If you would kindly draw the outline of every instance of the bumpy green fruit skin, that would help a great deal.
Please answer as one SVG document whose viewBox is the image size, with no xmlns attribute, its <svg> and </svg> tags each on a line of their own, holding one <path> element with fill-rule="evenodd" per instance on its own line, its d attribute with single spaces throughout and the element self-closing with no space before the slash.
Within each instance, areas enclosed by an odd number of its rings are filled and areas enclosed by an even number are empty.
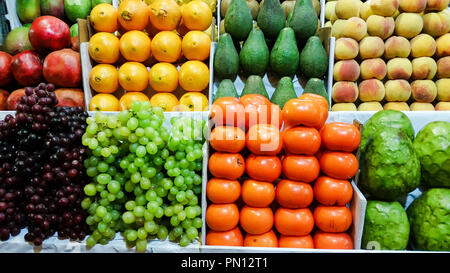
<svg viewBox="0 0 450 273">
<path fill-rule="evenodd" d="M 425 187 L 441 187 L 450 188 L 450 122 L 440 121 L 436 121 L 428 124 L 418 133 L 414 141 L 413 145 L 420 161 L 422 174 L 421 181 Z"/>
<path fill-rule="evenodd" d="M 241 65 L 243 71 L 249 75 L 264 75 L 267 69 L 269 62 L 269 55 L 270 53 L 265 40 L 263 32 L 257 28 L 253 28 L 248 37 L 241 50 L 239 54 L 240 65 Z"/>
<path fill-rule="evenodd" d="M 217 91 L 214 98 L 214 101 L 222 97 L 234 97 L 238 98 L 237 90 L 236 89 L 233 82 L 229 79 L 225 79 L 220 82 L 220 83 Z"/>
<path fill-rule="evenodd" d="M 320 39 L 318 36 L 311 36 L 307 41 L 300 55 L 299 64 L 300 70 L 303 76 L 308 79 L 313 78 L 323 78 L 327 72 L 328 66 L 328 58 L 327 53 L 324 48 Z"/>
<path fill-rule="evenodd" d="M 407 213 L 411 227 L 412 238 L 414 242 L 413 245 L 416 249 L 432 251 L 450 251 L 450 189 L 442 188 L 433 188 L 425 192 L 410 205 L 407 210 Z"/>
<path fill-rule="evenodd" d="M 368 201 L 366 210 L 362 240 L 362 247 L 365 249 L 390 250 L 402 250 L 406 249 L 409 239 L 410 227 L 407 215 L 402 205 L 398 202 Z"/>
<path fill-rule="evenodd" d="M 239 68 L 239 56 L 235 47 L 231 36 L 227 33 L 223 33 L 219 39 L 214 57 L 214 62 L 213 66 L 215 75 L 220 79 L 233 79 L 237 76 Z"/>
<path fill-rule="evenodd" d="M 397 200 L 418 187 L 420 183 L 420 164 L 411 141 L 405 133 L 400 129 L 389 127 L 379 128 L 372 136 L 367 144 L 361 160 L 361 168 L 359 184 L 363 190 L 378 199 L 386 201 L 393 201 Z"/>
<path fill-rule="evenodd" d="M 253 20 L 250 9 L 248 7 L 245 0 L 232 0 L 230 4 L 224 19 L 225 28 L 227 32 L 232 36 L 234 41 L 244 41 L 248 36 L 253 26 Z"/>
<path fill-rule="evenodd" d="M 271 68 L 279 77 L 288 76 L 293 76 L 296 72 L 298 68 L 300 56 L 297 45 L 295 34 L 292 28 L 286 27 L 281 30 L 275 43 L 270 54 L 270 64 Z"/>
<path fill-rule="evenodd" d="M 380 128 L 387 127 L 391 127 L 398 128 L 404 131 L 407 135 L 410 140 L 413 141 L 415 133 L 412 125 L 410 120 L 405 114 L 400 111 L 392 110 L 381 110 L 376 113 L 364 124 L 362 132 L 361 141 L 361 150 L 364 150 L 366 144 L 370 136 L 376 131 Z"/>
</svg>

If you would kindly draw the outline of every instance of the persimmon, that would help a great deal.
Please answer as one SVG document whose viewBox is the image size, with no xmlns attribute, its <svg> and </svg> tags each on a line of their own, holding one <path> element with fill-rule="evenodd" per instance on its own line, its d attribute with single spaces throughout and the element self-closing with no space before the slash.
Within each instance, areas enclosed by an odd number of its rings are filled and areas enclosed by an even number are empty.
<svg viewBox="0 0 450 273">
<path fill-rule="evenodd" d="M 251 126 L 246 135 L 246 145 L 250 152 L 257 155 L 276 155 L 281 151 L 282 147 L 282 139 L 278 128 L 271 124 L 258 124 Z"/>
<path fill-rule="evenodd" d="M 244 246 L 249 247 L 278 247 L 278 239 L 273 231 L 274 230 L 271 230 L 267 232 L 259 235 L 247 234 L 246 235 L 244 239 Z"/>
<path fill-rule="evenodd" d="M 279 247 L 286 248 L 314 248 L 314 245 L 313 240 L 311 235 L 299 236 L 289 236 L 281 235 L 279 239 Z"/>
<path fill-rule="evenodd" d="M 228 231 L 217 231 L 209 230 L 206 235 L 206 245 L 225 246 L 242 246 L 244 245 L 243 240 L 244 242 L 243 237 L 239 227 L 235 227 L 235 228 Z"/>
<path fill-rule="evenodd" d="M 247 131 L 251 127 L 256 124 L 270 124 L 271 116 L 271 102 L 265 97 L 261 95 L 257 94 L 249 94 L 241 97 L 240 96 L 240 100 L 244 106 L 245 110 L 245 127 Z"/>
<path fill-rule="evenodd" d="M 313 191 L 312 186 L 306 183 L 299 182 L 283 179 L 277 184 L 276 191 L 276 199 L 279 204 L 283 207 L 296 209 L 297 208 L 306 208 L 312 203 L 313 199 Z"/>
<path fill-rule="evenodd" d="M 295 209 L 290 209 L 281 207 L 276 210 L 274 220 L 276 229 L 283 235 L 294 236 L 304 236 L 309 234 L 313 230 L 314 226 L 314 219 L 312 214 L 309 208 Z"/>
<path fill-rule="evenodd" d="M 230 153 L 216 152 L 211 155 L 209 162 L 209 170 L 213 176 L 226 179 L 235 180 L 239 178 L 244 174 L 245 170 L 245 163 L 244 159 L 241 154 L 237 153 Z"/>
<path fill-rule="evenodd" d="M 230 230 L 236 227 L 239 222 L 239 210 L 237 205 L 233 204 L 213 204 L 209 205 L 206 211 L 206 222 L 209 228 L 215 231 L 225 231 Z"/>
<path fill-rule="evenodd" d="M 232 203 L 236 201 L 240 197 L 241 191 L 241 187 L 240 183 L 236 180 L 231 180 L 216 178 L 211 178 L 208 182 L 206 188 L 206 193 L 209 200 L 214 203 Z"/>
<path fill-rule="evenodd" d="M 333 232 L 335 233 L 344 232 L 348 230 L 352 223 L 352 215 L 349 209 L 345 206 L 325 206 L 321 205 L 316 207 L 313 214 L 315 223 L 317 227 L 321 230 L 325 232 Z"/>
<path fill-rule="evenodd" d="M 268 182 L 256 181 L 257 180 L 248 179 L 243 183 L 242 188 L 242 198 L 245 203 L 249 206 L 256 207 L 267 207 L 272 203 L 275 198 L 275 188 L 273 184 Z"/>
<path fill-rule="evenodd" d="M 361 137 L 360 131 L 353 125 L 348 123 L 338 122 L 332 122 L 324 125 L 321 130 L 320 134 L 324 147 L 329 150 L 351 152 L 357 149 L 360 143 Z"/>
<path fill-rule="evenodd" d="M 325 109 L 322 102 L 318 100 L 306 99 L 295 98 L 288 101 L 284 106 L 282 111 L 283 119 L 285 123 L 285 126 L 290 127 L 300 125 L 311 127 L 315 128 L 319 130 L 323 127 L 328 116 L 328 109 Z"/>
<path fill-rule="evenodd" d="M 245 128 L 245 111 L 244 106 L 241 101 L 237 98 L 233 97 L 222 97 L 213 102 L 211 109 L 211 118 L 216 126 L 221 125 L 226 125 L 235 126 L 241 128 Z"/>
<path fill-rule="evenodd" d="M 288 155 L 283 158 L 282 163 L 283 173 L 285 177 L 291 180 L 300 181 L 310 183 L 317 179 L 319 175 L 320 171 L 320 167 L 319 162 L 316 157 L 312 156 L 296 155 Z"/>
<path fill-rule="evenodd" d="M 261 208 L 245 206 L 241 209 L 239 218 L 240 226 L 248 233 L 257 235 L 258 234 L 262 234 L 267 232 L 272 229 L 274 221 L 274 217 L 272 209 L 268 207 Z"/>
<path fill-rule="evenodd" d="M 351 153 L 345 152 L 339 152 L 327 151 L 322 154 L 320 161 L 320 168 L 322 172 L 331 177 L 338 179 L 349 179 L 354 176 L 357 172 L 358 168 L 358 161 L 355 155 Z"/>
<path fill-rule="evenodd" d="M 328 233 L 320 231 L 317 231 L 314 235 L 313 239 L 315 248 L 318 249 L 353 249 L 353 241 L 349 234 L 345 233 Z"/>
<path fill-rule="evenodd" d="M 353 189 L 349 181 L 345 180 L 337 179 L 325 176 L 321 176 L 315 181 L 313 189 L 314 195 L 315 200 L 320 203 L 324 205 L 333 206 L 342 206 L 346 204 L 351 200 L 353 193 Z"/>
<path fill-rule="evenodd" d="M 282 135 L 283 141 L 283 146 L 286 151 L 290 153 L 296 154 L 313 155 L 319 151 L 321 144 L 321 138 L 319 133 L 316 129 L 307 127 L 295 127 L 283 131 Z"/>
<path fill-rule="evenodd" d="M 282 165 L 280 160 L 278 156 L 258 155 L 250 154 L 247 158 L 245 164 L 246 171 L 247 175 L 254 179 L 262 181 L 273 182 L 279 178 L 281 174 L 282 170 Z"/>
<path fill-rule="evenodd" d="M 212 131 L 210 137 L 210 143 L 212 148 L 217 151 L 224 152 L 236 153 L 242 151 L 245 147 L 245 132 L 241 129 L 237 127 L 231 126 L 216 126 Z"/>
</svg>

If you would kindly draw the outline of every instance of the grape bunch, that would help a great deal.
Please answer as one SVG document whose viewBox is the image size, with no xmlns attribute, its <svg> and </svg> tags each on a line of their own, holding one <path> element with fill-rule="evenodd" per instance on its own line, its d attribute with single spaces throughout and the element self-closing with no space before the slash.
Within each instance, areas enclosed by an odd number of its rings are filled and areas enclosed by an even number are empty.
<svg viewBox="0 0 450 273">
<path fill-rule="evenodd" d="M 92 182 L 84 186 L 84 192 L 89 197 L 82 201 L 82 207 L 88 211 L 89 215 L 86 220 L 92 232 L 86 242 L 89 247 L 98 243 L 105 244 L 115 237 L 116 232 L 121 232 L 128 245 L 135 246 L 138 251 L 145 251 L 149 240 L 155 237 L 161 240 L 169 239 L 178 242 L 184 247 L 198 236 L 198 228 L 202 227 L 201 214 L 198 197 L 201 192 L 202 148 L 203 140 L 202 129 L 206 122 L 183 118 L 172 120 L 172 131 L 165 127 L 163 110 L 158 107 L 151 107 L 150 102 L 134 101 L 129 109 L 114 115 L 106 115 L 100 112 L 86 120 L 88 124 L 81 143 L 89 148 L 90 157 L 84 161 L 87 175 L 92 177 Z"/>
</svg>

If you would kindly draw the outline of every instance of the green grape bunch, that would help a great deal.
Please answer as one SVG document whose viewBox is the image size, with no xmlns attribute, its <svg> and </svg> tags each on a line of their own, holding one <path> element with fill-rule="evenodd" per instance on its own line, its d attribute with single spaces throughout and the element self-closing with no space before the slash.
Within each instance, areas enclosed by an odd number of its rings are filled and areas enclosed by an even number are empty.
<svg viewBox="0 0 450 273">
<path fill-rule="evenodd" d="M 86 220 L 93 234 L 87 238 L 86 243 L 90 248 L 98 243 L 106 244 L 120 232 L 125 239 L 128 246 L 135 246 L 137 251 L 144 252 L 150 239 L 177 241 L 180 246 L 187 246 L 198 238 L 202 225 L 200 199 L 202 187 L 203 147 L 206 147 L 204 133 L 207 124 L 204 120 L 183 116 L 170 118 L 171 129 L 164 125 L 165 117 L 162 108 L 152 107 L 148 101 L 134 101 L 129 109 L 115 114 L 107 115 L 101 112 L 96 112 L 94 117 L 89 117 L 86 121 L 88 125 L 82 139 L 82 144 L 88 147 L 89 156 L 84 163 L 87 175 L 91 178 L 91 182 L 85 186 L 84 191 L 88 197 L 82 201 L 82 206 L 89 214 Z"/>
</svg>

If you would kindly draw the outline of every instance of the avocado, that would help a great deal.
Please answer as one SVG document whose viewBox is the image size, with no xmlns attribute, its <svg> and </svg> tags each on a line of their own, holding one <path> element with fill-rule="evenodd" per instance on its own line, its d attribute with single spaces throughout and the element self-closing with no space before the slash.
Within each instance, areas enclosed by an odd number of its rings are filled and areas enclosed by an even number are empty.
<svg viewBox="0 0 450 273">
<path fill-rule="evenodd" d="M 368 120 L 364 124 L 363 129 L 361 135 L 361 151 L 363 151 L 368 140 L 370 136 L 380 128 L 388 127 L 392 127 L 400 129 L 406 134 L 411 141 L 415 140 L 414 139 L 414 130 L 412 126 L 411 122 L 407 116 L 403 112 L 394 110 L 382 110 L 377 112 Z"/>
<path fill-rule="evenodd" d="M 16 0 L 16 4 L 17 14 L 22 24 L 28 23 L 32 23 L 34 19 L 35 19 L 41 15 L 40 5 L 40 1 L 38 0 Z"/>
<path fill-rule="evenodd" d="M 257 20 L 257 24 L 261 29 L 266 37 L 276 39 L 279 33 L 285 26 L 286 18 L 283 10 L 279 1 L 280 0 L 265 0 L 258 14 Z"/>
<path fill-rule="evenodd" d="M 322 79 L 325 75 L 327 71 L 328 67 L 328 58 L 327 53 L 324 48 L 319 37 L 315 36 L 311 36 L 307 41 L 300 55 L 300 60 L 299 64 L 302 75 L 306 77 L 307 79 L 312 78 L 318 78 Z"/>
<path fill-rule="evenodd" d="M 250 9 L 249 9 L 247 4 L 245 0 L 232 0 L 227 10 L 224 21 L 226 31 L 232 36 L 233 40 L 238 41 L 244 41 L 247 37 L 252 29 L 253 25 L 253 20 Z"/>
<path fill-rule="evenodd" d="M 64 0 L 64 6 L 66 15 L 70 20 L 71 22 L 76 23 L 78 18 L 85 19 L 86 19 L 89 14 L 90 14 L 91 8 L 91 0 Z"/>
<path fill-rule="evenodd" d="M 320 95 L 326 98 L 328 102 L 329 105 L 330 103 L 329 96 L 324 85 L 323 80 L 316 78 L 310 78 L 307 82 L 305 87 L 303 93 L 312 93 Z"/>
<path fill-rule="evenodd" d="M 217 91 L 214 97 L 214 101 L 222 97 L 234 97 L 238 98 L 238 95 L 235 87 L 233 81 L 232 81 L 229 79 L 225 79 L 220 82 L 220 83 Z"/>
<path fill-rule="evenodd" d="M 419 197 L 413 201 L 411 205 L 407 209 L 407 213 L 411 228 L 412 245 L 415 249 L 431 251 L 450 251 L 450 189 L 442 188 L 434 188 L 426 191 Z"/>
<path fill-rule="evenodd" d="M 269 62 L 269 50 L 267 46 L 265 41 L 263 32 L 258 28 L 254 28 L 250 33 L 241 50 L 239 56 L 241 66 L 244 72 L 250 75 L 262 75 L 266 72 Z"/>
<path fill-rule="evenodd" d="M 252 94 L 258 94 L 263 96 L 269 99 L 269 96 L 266 90 L 261 77 L 257 75 L 252 75 L 248 77 L 243 90 L 241 94 L 241 97 L 245 95 Z"/>
<path fill-rule="evenodd" d="M 318 18 L 316 11 L 315 11 L 311 0 L 297 0 L 295 4 L 293 12 L 292 19 L 288 25 L 293 29 L 298 40 L 306 40 L 315 34 L 318 26 L 317 22 Z"/>
<path fill-rule="evenodd" d="M 450 188 L 450 122 L 442 121 L 436 121 L 427 124 L 417 135 L 413 143 L 414 148 L 419 158 L 422 173 L 421 180 L 422 184 L 426 187 L 441 187 Z"/>
<path fill-rule="evenodd" d="M 272 49 L 270 56 L 270 64 L 271 68 L 277 75 L 281 77 L 286 76 L 291 76 L 295 74 L 298 68 L 299 62 L 299 53 L 295 37 L 295 34 L 292 28 L 286 27 L 281 30 L 275 43 Z"/>
<path fill-rule="evenodd" d="M 282 109 L 287 101 L 291 100 L 289 99 L 297 98 L 291 77 L 282 77 L 279 81 L 270 101 L 275 104 L 276 104 Z"/>
<path fill-rule="evenodd" d="M 394 201 L 398 200 L 419 186 L 421 172 L 420 167 L 420 163 L 414 149 L 411 141 L 408 137 L 402 130 L 391 127 L 383 127 L 377 129 L 373 134 L 366 145 L 365 150 L 361 157 L 360 164 L 360 174 L 359 185 L 364 192 L 369 194 L 375 198 L 385 201 Z"/>
<path fill-rule="evenodd" d="M 410 226 L 406 212 L 400 203 L 396 201 L 393 202 L 389 202 L 370 200 L 367 204 L 364 221 L 364 226 L 362 238 L 362 248 L 366 249 L 385 250 L 402 250 L 406 249 L 409 240 Z"/>
<path fill-rule="evenodd" d="M 220 36 L 214 57 L 214 72 L 216 76 L 220 79 L 234 79 L 237 75 L 239 68 L 239 56 L 233 43 L 231 35 L 227 33 L 220 35 Z"/>
</svg>

